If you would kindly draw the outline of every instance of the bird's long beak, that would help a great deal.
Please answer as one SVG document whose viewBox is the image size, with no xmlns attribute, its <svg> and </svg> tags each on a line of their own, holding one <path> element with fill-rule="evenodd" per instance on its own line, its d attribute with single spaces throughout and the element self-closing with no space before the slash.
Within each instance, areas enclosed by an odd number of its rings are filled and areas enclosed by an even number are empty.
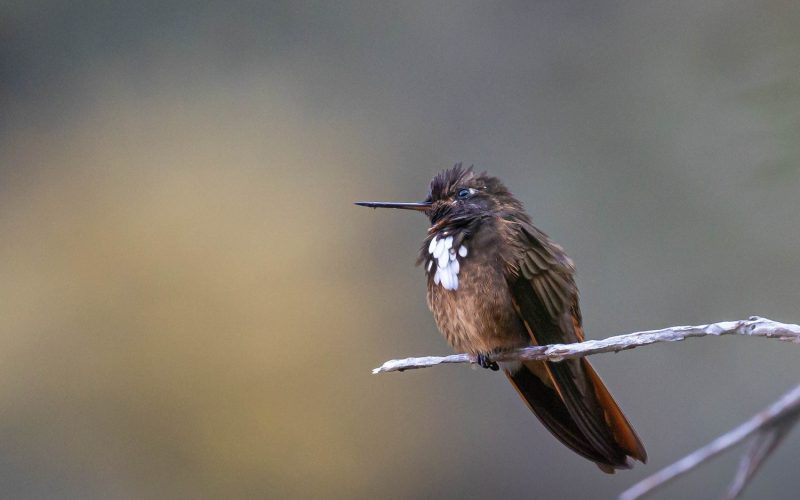
<svg viewBox="0 0 800 500">
<path fill-rule="evenodd" d="M 403 209 L 419 211 L 427 211 L 431 206 L 431 202 L 355 202 L 356 205 L 374 208 L 388 208 Z"/>
</svg>

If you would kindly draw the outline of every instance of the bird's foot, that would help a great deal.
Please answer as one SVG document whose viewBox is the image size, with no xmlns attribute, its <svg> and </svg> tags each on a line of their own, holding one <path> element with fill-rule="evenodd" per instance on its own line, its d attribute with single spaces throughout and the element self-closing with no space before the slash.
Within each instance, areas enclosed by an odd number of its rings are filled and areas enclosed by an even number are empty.
<svg viewBox="0 0 800 500">
<path fill-rule="evenodd" d="M 499 371 L 499 366 L 496 361 L 491 361 L 489 354 L 483 353 L 477 354 L 477 364 L 484 368 L 489 369 L 493 371 Z"/>
</svg>

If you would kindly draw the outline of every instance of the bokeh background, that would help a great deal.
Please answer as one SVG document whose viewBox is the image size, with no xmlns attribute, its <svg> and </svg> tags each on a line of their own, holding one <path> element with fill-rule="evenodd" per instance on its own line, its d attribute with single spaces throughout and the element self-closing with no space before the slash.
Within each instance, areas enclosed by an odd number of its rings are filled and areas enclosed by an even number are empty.
<svg viewBox="0 0 800 500">
<path fill-rule="evenodd" d="M 7 498 L 607 498 L 743 421 L 799 381 L 798 348 L 763 339 L 704 339 L 594 357 L 594 362 L 649 447 L 650 464 L 609 477 L 550 438 L 501 375 L 457 366 L 372 377 L 369 370 L 389 358 L 449 352 L 425 306 L 423 273 L 413 264 L 427 224 L 418 214 L 360 209 L 351 202 L 364 199 L 419 200 L 432 174 L 460 160 L 504 178 L 544 230 L 564 246 L 577 263 L 588 337 L 595 338 L 642 329 L 762 316 L 797 323 L 800 273 L 800 4 L 783 1 L 724 2 L 365 2 L 5 1 L 0 4 L 0 491 Z M 800 435 L 794 432 L 747 491 L 749 498 L 796 498 Z M 683 479 L 653 498 L 706 498 L 719 496 L 736 468 L 737 455 L 731 453 Z"/>
</svg>

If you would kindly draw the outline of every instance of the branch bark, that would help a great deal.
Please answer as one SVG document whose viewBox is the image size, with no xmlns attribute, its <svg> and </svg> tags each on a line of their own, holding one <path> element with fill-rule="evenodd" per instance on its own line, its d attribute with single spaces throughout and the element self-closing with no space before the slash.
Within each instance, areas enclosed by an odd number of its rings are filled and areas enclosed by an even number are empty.
<svg viewBox="0 0 800 500">
<path fill-rule="evenodd" d="M 780 340 L 800 344 L 800 325 L 786 324 L 755 316 L 747 320 L 723 322 L 694 326 L 678 326 L 656 330 L 644 331 L 610 337 L 602 340 L 588 340 L 584 342 L 571 344 L 556 344 L 544 346 L 534 346 L 492 355 L 490 361 L 534 360 L 541 361 L 558 361 L 606 352 L 616 352 L 661 342 L 673 342 L 697 337 L 730 335 L 734 334 L 758 337 L 774 338 Z M 468 354 L 455 354 L 446 356 L 431 356 L 390 360 L 371 372 L 374 374 L 423 368 L 444 364 L 459 363 L 477 363 L 476 356 Z"/>
</svg>

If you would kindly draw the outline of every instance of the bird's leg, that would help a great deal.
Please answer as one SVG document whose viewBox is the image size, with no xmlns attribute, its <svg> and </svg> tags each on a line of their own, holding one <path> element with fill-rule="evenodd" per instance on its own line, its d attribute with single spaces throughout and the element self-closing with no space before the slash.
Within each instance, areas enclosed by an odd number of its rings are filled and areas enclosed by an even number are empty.
<svg viewBox="0 0 800 500">
<path fill-rule="evenodd" d="M 490 369 L 493 371 L 499 371 L 499 366 L 496 361 L 491 361 L 490 354 L 486 353 L 479 353 L 477 356 L 477 364 L 484 368 Z"/>
</svg>

